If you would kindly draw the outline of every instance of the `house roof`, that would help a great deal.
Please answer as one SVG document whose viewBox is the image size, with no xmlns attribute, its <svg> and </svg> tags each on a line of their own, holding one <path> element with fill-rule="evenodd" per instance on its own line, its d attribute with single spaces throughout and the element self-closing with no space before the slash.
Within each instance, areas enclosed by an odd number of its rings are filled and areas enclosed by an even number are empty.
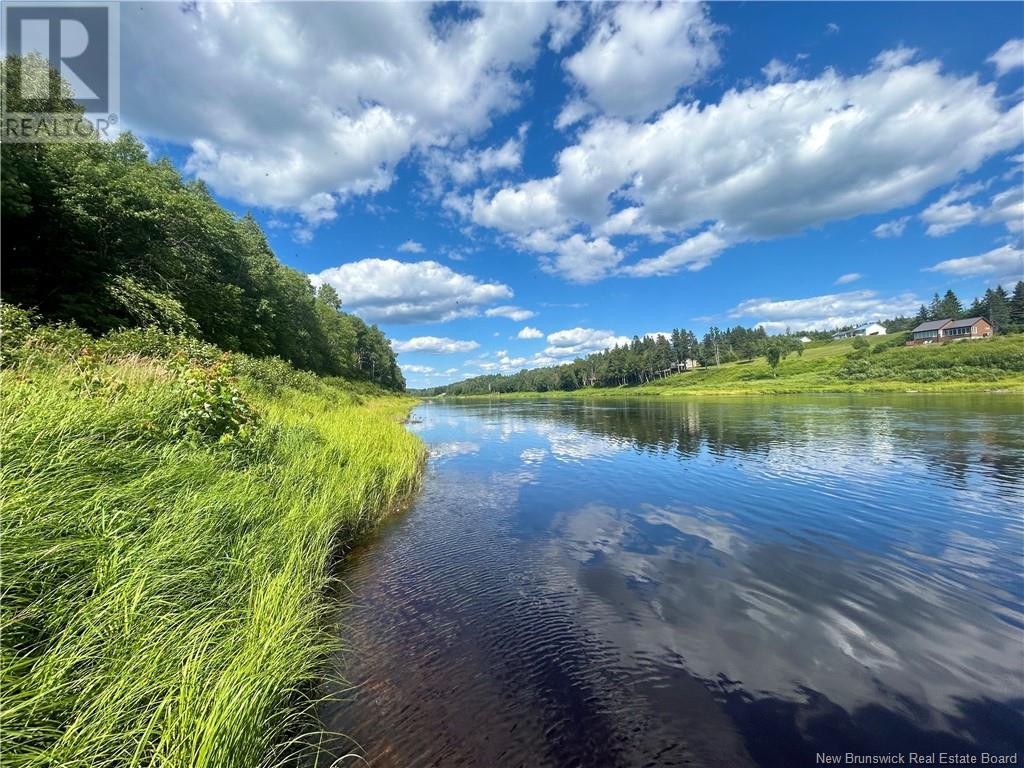
<svg viewBox="0 0 1024 768">
<path fill-rule="evenodd" d="M 936 320 L 923 323 L 913 329 L 912 333 L 938 330 L 943 328 L 952 321 L 948 318 L 946 319 Z"/>
<path fill-rule="evenodd" d="M 974 317 L 953 321 L 949 323 L 948 328 L 972 327 L 973 326 L 984 319 L 980 317 Z"/>
</svg>

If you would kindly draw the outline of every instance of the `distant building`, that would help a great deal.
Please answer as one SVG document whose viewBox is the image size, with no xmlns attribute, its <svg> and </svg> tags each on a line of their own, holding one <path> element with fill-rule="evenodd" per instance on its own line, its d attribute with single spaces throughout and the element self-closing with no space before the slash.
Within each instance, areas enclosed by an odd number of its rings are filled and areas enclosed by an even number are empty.
<svg viewBox="0 0 1024 768">
<path fill-rule="evenodd" d="M 671 373 L 678 373 L 697 368 L 699 364 L 696 359 L 687 359 L 680 362 L 674 363 L 667 369 L 657 372 L 661 375 L 667 375 Z"/>
<path fill-rule="evenodd" d="M 851 338 L 859 336 L 881 336 L 887 333 L 885 326 L 875 322 L 873 323 L 864 323 L 853 328 L 837 332 L 833 336 L 834 339 L 842 339 Z"/>
<path fill-rule="evenodd" d="M 807 336 L 803 336 L 798 340 L 802 343 L 807 344 L 805 343 L 809 343 L 813 340 L 809 337 Z"/>
<path fill-rule="evenodd" d="M 947 341 L 979 339 L 991 337 L 994 329 L 985 318 L 975 317 L 960 320 L 944 319 L 926 322 L 919 325 L 911 331 L 911 339 L 907 341 L 907 346 L 935 343 L 943 343 Z"/>
<path fill-rule="evenodd" d="M 951 322 L 950 318 L 934 321 L 929 321 L 919 325 L 911 331 L 911 338 L 908 344 L 916 343 L 918 344 L 931 343 L 940 339 L 942 328 Z"/>
<path fill-rule="evenodd" d="M 976 317 L 960 320 L 954 320 L 942 328 L 942 338 L 947 339 L 974 339 L 991 337 L 993 333 L 993 327 L 985 318 Z"/>
</svg>

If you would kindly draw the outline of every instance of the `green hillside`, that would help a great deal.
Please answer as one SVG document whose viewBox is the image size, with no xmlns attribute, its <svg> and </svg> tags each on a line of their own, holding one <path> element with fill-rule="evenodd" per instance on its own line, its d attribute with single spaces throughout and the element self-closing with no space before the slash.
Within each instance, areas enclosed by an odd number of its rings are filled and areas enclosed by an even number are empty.
<svg viewBox="0 0 1024 768">
<path fill-rule="evenodd" d="M 544 396 L 598 396 L 653 395 L 659 396 L 773 394 L 816 392 L 953 391 L 1024 391 L 1024 334 L 935 346 L 906 347 L 904 333 L 890 336 L 870 338 L 866 349 L 855 349 L 853 340 L 810 342 L 800 354 L 790 353 L 780 363 L 774 376 L 765 357 L 701 368 L 660 378 L 640 385 L 619 387 L 590 387 L 568 392 L 544 392 Z M 512 393 L 501 397 L 535 396 L 540 393 Z"/>
</svg>

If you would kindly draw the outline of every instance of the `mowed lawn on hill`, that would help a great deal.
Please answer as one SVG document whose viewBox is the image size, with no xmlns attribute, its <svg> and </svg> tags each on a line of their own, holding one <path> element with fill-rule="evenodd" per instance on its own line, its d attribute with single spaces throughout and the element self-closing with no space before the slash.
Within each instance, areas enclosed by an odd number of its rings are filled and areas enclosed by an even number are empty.
<svg viewBox="0 0 1024 768">
<path fill-rule="evenodd" d="M 853 339 L 807 343 L 802 355 L 790 354 L 781 362 L 774 376 L 765 357 L 693 370 L 659 379 L 639 386 L 623 388 L 638 394 L 739 394 L 849 391 L 941 391 L 1014 389 L 1024 392 L 1024 336 L 1019 335 L 983 340 L 910 347 L 902 346 L 906 336 L 868 337 L 869 348 L 857 351 Z"/>
</svg>

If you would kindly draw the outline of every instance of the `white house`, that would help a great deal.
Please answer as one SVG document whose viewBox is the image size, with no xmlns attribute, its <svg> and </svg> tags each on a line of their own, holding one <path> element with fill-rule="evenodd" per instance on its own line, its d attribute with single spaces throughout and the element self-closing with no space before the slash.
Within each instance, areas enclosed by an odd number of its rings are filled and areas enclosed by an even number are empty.
<svg viewBox="0 0 1024 768">
<path fill-rule="evenodd" d="M 861 336 L 879 336 L 886 335 L 887 332 L 884 326 L 876 322 L 860 324 L 853 328 L 837 332 L 833 336 L 834 339 L 843 339 Z"/>
<path fill-rule="evenodd" d="M 805 343 L 809 343 L 813 340 L 809 337 L 807 336 L 803 336 L 798 340 L 802 343 L 807 344 Z"/>
</svg>

